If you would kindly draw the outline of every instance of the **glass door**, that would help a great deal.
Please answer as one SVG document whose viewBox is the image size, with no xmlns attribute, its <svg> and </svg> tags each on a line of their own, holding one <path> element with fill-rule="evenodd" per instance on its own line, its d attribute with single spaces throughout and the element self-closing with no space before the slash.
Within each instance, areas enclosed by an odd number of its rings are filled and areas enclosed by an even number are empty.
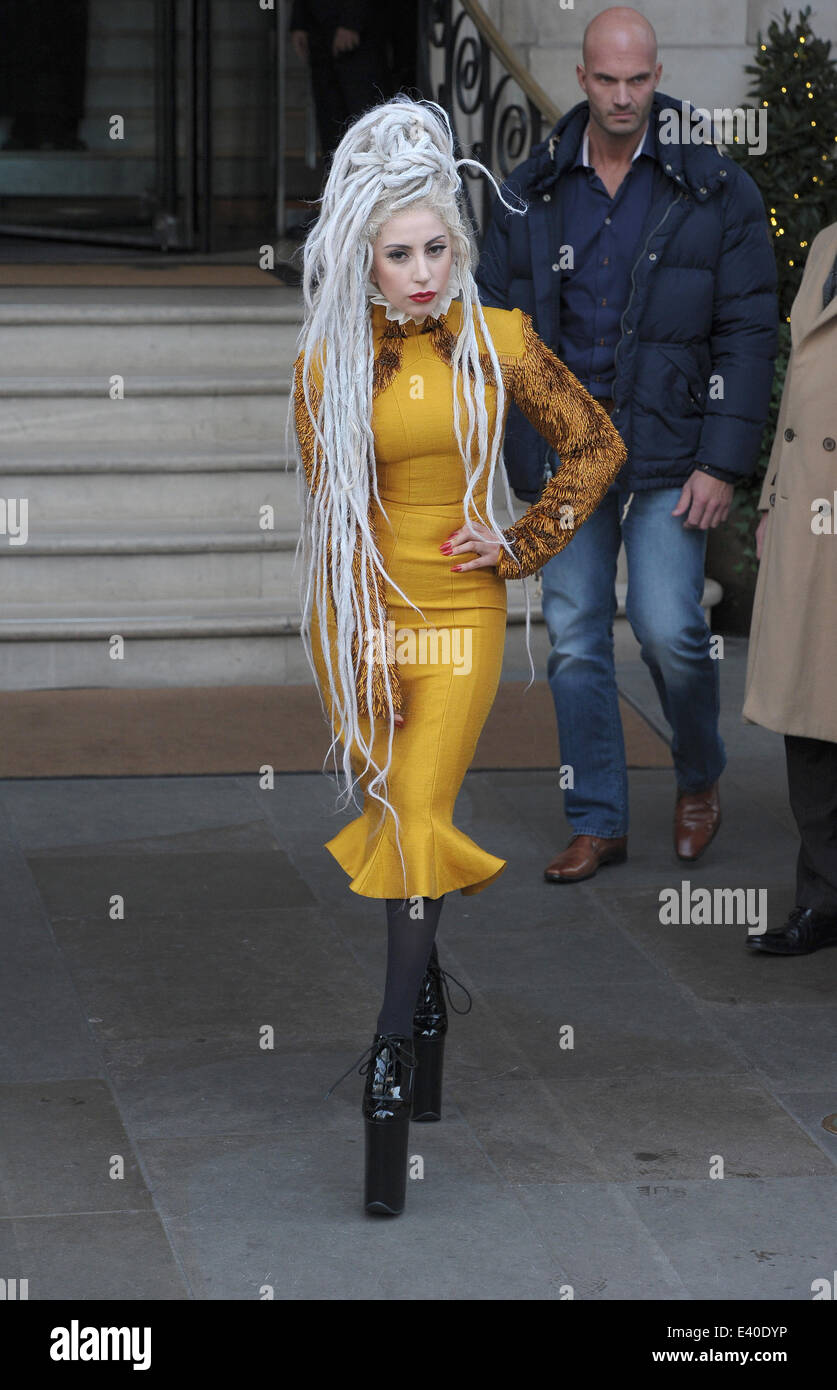
<svg viewBox="0 0 837 1390">
<path fill-rule="evenodd" d="M 178 207 L 176 136 L 176 93 L 183 56 L 177 33 L 177 0 L 4 0 L 0 9 L 0 234 L 156 247 L 182 243 L 187 223 Z"/>
</svg>

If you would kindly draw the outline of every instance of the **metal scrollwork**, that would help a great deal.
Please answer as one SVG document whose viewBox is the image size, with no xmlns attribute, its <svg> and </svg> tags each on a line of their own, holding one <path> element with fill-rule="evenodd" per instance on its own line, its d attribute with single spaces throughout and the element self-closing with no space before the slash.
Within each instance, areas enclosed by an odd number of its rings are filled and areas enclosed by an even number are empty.
<svg viewBox="0 0 837 1390">
<path fill-rule="evenodd" d="M 505 178 L 516 164 L 520 163 L 555 120 L 556 112 L 546 100 L 538 101 L 526 87 L 543 96 L 534 83 L 529 82 L 512 55 L 504 63 L 501 44 L 495 30 L 493 39 L 481 26 L 479 7 L 467 6 L 460 0 L 419 0 L 420 87 L 424 95 L 438 102 L 448 112 L 461 154 L 484 162 L 498 178 Z M 485 229 L 492 191 L 487 179 L 465 172 L 465 194 L 471 216 L 480 234 Z"/>
</svg>

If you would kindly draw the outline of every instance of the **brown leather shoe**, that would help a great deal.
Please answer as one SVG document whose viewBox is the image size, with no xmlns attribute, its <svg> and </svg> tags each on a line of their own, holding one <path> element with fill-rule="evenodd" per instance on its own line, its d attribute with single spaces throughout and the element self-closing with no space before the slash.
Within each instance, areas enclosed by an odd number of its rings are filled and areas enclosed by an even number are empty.
<svg viewBox="0 0 837 1390">
<path fill-rule="evenodd" d="M 545 881 L 555 883 L 573 883 L 592 878 L 603 864 L 624 862 L 627 857 L 627 837 L 601 838 L 583 834 L 573 836 L 567 848 L 556 856 L 544 872 Z"/>
<path fill-rule="evenodd" d="M 701 793 L 686 793 L 679 795 L 676 802 L 674 820 L 674 842 L 677 855 L 682 860 L 691 862 L 697 860 L 714 838 L 721 823 L 721 813 L 717 782 Z"/>
</svg>

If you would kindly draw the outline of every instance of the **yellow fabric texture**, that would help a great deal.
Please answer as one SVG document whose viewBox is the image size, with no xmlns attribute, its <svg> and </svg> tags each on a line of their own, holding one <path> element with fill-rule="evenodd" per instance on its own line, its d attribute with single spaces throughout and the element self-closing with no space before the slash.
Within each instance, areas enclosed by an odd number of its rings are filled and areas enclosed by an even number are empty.
<svg viewBox="0 0 837 1390">
<path fill-rule="evenodd" d="M 407 872 L 403 874 L 392 817 L 372 797 L 364 797 L 364 810 L 325 845 L 348 875 L 352 891 L 369 898 L 436 897 L 458 888 L 464 895 L 481 891 L 504 871 L 506 861 L 483 849 L 452 824 L 454 804 L 497 690 L 502 665 L 506 615 L 505 578 L 531 574 L 563 547 L 598 504 L 625 459 L 625 448 L 609 417 L 535 334 L 530 318 L 519 311 L 483 310 L 501 366 L 505 391 L 558 452 L 563 464 L 536 504 L 506 532 L 518 561 L 501 554 L 499 565 L 453 574 L 451 566 L 475 557 L 465 552 L 453 559 L 439 552 L 443 541 L 463 524 L 464 470 L 454 430 L 450 357 L 461 320 L 461 305 L 454 303 L 445 317 L 400 326 L 387 320 L 382 306 L 371 306 L 376 363 L 372 421 L 380 506 L 370 501 L 370 523 L 386 572 L 421 611 L 410 608 L 390 584 L 378 588 L 389 621 L 377 657 L 388 661 L 396 706 L 406 723 L 395 730 L 387 793 L 399 816 L 400 840 Z M 302 392 L 298 358 L 295 375 L 296 424 L 309 486 L 313 486 L 313 432 Z M 389 734 L 381 682 L 373 676 L 374 758 L 383 766 Z M 312 619 L 312 651 L 329 718 L 332 712 L 315 609 Z M 371 735 L 363 655 L 357 662 L 359 707 L 367 740 Z M 490 430 L 495 417 L 496 395 L 487 356 L 483 359 Z M 476 505 L 485 517 L 486 485 L 475 492 Z M 318 383 L 308 380 L 313 409 L 319 406 Z M 329 644 L 334 645 L 333 613 L 328 611 Z M 353 748 L 352 763 L 357 775 L 363 766 Z"/>
</svg>

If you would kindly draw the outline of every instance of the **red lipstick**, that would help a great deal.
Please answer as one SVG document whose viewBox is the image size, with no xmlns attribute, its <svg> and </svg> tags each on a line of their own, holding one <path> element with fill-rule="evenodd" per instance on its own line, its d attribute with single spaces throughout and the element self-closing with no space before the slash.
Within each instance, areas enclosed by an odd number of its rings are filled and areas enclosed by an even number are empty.
<svg viewBox="0 0 837 1390">
<path fill-rule="evenodd" d="M 436 292 L 429 291 L 414 294 L 410 296 L 411 300 L 415 302 L 422 303 L 428 302 L 435 297 Z"/>
</svg>

